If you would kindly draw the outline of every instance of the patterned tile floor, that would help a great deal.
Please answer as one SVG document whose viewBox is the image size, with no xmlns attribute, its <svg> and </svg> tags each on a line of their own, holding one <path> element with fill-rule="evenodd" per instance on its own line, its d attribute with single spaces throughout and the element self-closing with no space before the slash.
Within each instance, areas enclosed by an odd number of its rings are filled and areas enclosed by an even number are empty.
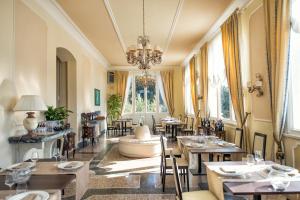
<svg viewBox="0 0 300 200">
<path fill-rule="evenodd" d="M 90 166 L 90 178 L 89 189 L 84 196 L 83 199 L 92 200 L 112 199 L 117 200 L 134 200 L 138 199 L 145 200 L 175 200 L 175 189 L 173 176 L 167 176 L 166 185 L 166 189 L 164 193 L 162 191 L 161 178 L 159 173 L 160 157 L 140 159 L 134 159 L 125 157 L 119 154 L 118 149 L 118 138 L 107 138 L 103 135 L 93 147 L 90 145 L 80 150 L 75 155 L 75 159 L 86 160 L 92 160 Z M 65 200 L 74 199 L 72 188 L 72 184 L 66 190 L 64 198 Z M 192 180 L 193 183 L 191 188 L 197 188 L 198 182 Z M 174 145 L 172 142 L 170 145 Z"/>
</svg>

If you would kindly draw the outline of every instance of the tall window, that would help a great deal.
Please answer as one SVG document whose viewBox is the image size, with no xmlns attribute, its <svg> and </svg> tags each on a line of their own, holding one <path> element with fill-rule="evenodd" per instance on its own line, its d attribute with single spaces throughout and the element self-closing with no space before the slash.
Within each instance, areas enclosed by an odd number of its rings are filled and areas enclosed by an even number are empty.
<svg viewBox="0 0 300 200">
<path fill-rule="evenodd" d="M 289 119 L 290 129 L 300 131 L 300 103 L 299 105 L 300 99 L 300 47 L 300 26 L 299 28 L 300 22 L 300 18 L 299 9 L 298 11 L 300 4 L 300 0 L 294 0 L 292 6 L 292 13 L 293 25 L 291 30 L 290 41 L 290 47 L 289 58 L 290 58 L 289 62 L 291 75 L 290 92 L 289 115 Z"/>
<path fill-rule="evenodd" d="M 208 105 L 210 116 L 215 118 L 219 118 L 231 120 L 234 120 L 234 115 L 231 103 L 230 94 L 227 82 L 225 68 L 223 51 L 222 44 L 222 36 L 220 32 L 211 41 L 208 46 L 208 77 L 209 81 L 208 92 Z"/>
<path fill-rule="evenodd" d="M 156 112 L 164 113 L 168 112 L 164 97 L 160 75 L 161 74 L 152 72 L 151 76 L 153 80 L 153 83 L 144 88 L 143 84 L 138 80 L 143 74 L 137 73 L 131 74 L 128 80 L 126 92 L 126 99 L 124 111 L 125 114 L 132 113 L 158 113 Z"/>
<path fill-rule="evenodd" d="M 185 83 L 185 113 L 190 114 L 194 114 L 193 106 L 192 101 L 191 93 L 190 76 L 190 68 L 188 64 L 185 68 L 185 81 L 184 79 Z"/>
</svg>

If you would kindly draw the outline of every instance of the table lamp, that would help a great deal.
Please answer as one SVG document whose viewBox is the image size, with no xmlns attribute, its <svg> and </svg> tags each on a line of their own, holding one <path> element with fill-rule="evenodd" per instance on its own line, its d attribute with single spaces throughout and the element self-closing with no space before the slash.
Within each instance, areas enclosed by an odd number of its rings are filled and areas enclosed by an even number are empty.
<svg viewBox="0 0 300 200">
<path fill-rule="evenodd" d="M 34 130 L 37 128 L 38 124 L 38 122 L 34 115 L 35 114 L 34 111 L 43 111 L 47 110 L 47 108 L 43 100 L 40 96 L 36 95 L 23 95 L 19 100 L 14 108 L 14 111 L 26 111 L 27 116 L 23 121 L 24 128 L 28 131 L 28 135 L 30 136 L 34 136 L 33 131 Z"/>
</svg>

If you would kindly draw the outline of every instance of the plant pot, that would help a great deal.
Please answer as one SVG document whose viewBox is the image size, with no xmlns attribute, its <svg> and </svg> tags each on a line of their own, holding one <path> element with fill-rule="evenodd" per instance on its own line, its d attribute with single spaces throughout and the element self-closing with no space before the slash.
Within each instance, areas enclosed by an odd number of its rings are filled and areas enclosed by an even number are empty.
<svg viewBox="0 0 300 200">
<path fill-rule="evenodd" d="M 61 125 L 59 120 L 54 120 L 52 121 L 46 121 L 46 123 L 47 131 L 52 132 L 54 132 L 54 130 L 56 127 L 60 127 Z"/>
</svg>

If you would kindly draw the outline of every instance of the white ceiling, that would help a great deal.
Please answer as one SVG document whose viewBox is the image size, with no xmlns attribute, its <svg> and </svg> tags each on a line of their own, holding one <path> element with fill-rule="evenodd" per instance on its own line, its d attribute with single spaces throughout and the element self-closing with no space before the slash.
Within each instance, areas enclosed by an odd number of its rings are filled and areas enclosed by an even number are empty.
<svg viewBox="0 0 300 200">
<path fill-rule="evenodd" d="M 158 44 L 164 51 L 163 61 L 162 65 L 175 66 L 181 65 L 183 61 L 193 49 L 195 46 L 223 13 L 233 0 L 145 0 L 146 28 L 146 33 L 149 37 L 152 45 Z M 127 47 L 136 43 L 137 37 L 142 34 L 142 0 L 55 0 L 58 4 L 85 35 L 113 66 L 128 66 L 125 52 Z"/>
<path fill-rule="evenodd" d="M 179 12 L 181 8 L 180 3 L 184 0 L 145 0 L 145 29 L 146 35 L 150 36 L 150 41 L 153 46 L 158 45 L 166 51 L 171 38 L 172 33 L 175 27 L 176 17 Z M 135 44 L 138 36 L 143 34 L 143 25 L 142 0 L 130 0 L 126 1 L 114 0 L 105 0 L 105 5 L 109 13 L 111 18 L 114 23 L 114 27 L 117 33 L 123 49 L 125 53 L 128 46 Z M 161 16 L 160 12 L 163 12 L 163 19 Z M 129 3 L 132 6 L 128 6 Z"/>
</svg>

